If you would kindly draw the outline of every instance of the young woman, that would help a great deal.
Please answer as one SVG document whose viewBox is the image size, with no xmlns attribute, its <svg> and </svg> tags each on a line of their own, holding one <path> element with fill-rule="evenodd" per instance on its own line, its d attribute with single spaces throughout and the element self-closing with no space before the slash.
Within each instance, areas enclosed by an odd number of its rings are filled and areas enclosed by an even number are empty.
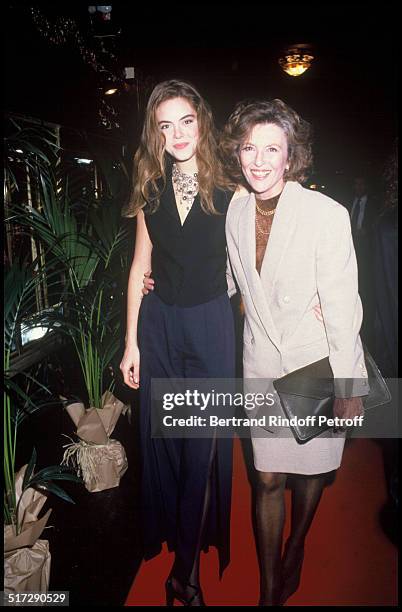
<svg viewBox="0 0 402 612">
<path fill-rule="evenodd" d="M 205 605 L 199 585 L 199 552 L 212 544 L 218 548 L 221 574 L 229 562 L 229 529 L 232 462 L 232 442 L 228 439 L 151 438 L 151 378 L 230 378 L 234 376 L 234 330 L 232 312 L 227 292 L 225 222 L 231 194 L 221 172 L 211 111 L 196 89 L 188 83 L 171 79 L 156 86 L 149 99 L 140 144 L 135 156 L 135 172 L 131 214 L 137 217 L 135 252 L 129 278 L 126 347 L 120 367 L 126 384 L 140 390 L 143 528 L 146 559 L 158 554 L 164 541 L 175 554 L 175 560 L 166 585 L 167 603 L 172 606 L 174 598 L 189 606 Z M 152 269 L 156 290 L 142 299 L 143 274 Z"/>
<path fill-rule="evenodd" d="M 281 100 L 275 100 L 239 104 L 228 120 L 222 143 L 222 153 L 226 168 L 232 180 L 244 184 L 251 193 L 232 202 L 229 208 L 226 225 L 227 244 L 232 269 L 241 291 L 245 314 L 243 363 L 245 378 L 275 379 L 328 356 L 335 379 L 336 398 L 334 404 L 334 415 L 348 419 L 362 413 L 361 397 L 368 393 L 367 375 L 359 332 L 362 320 L 362 307 L 358 292 L 357 268 L 348 212 L 345 208 L 323 194 L 303 188 L 301 184 L 311 163 L 310 126 Z M 261 571 L 260 605 L 282 605 L 298 587 L 304 554 L 304 542 L 320 500 L 327 473 L 339 467 L 343 453 L 344 433 L 334 433 L 328 437 L 320 436 L 302 445 L 298 444 L 289 430 L 272 433 L 256 426 L 252 431 L 254 461 L 258 476 L 256 500 L 257 545 Z M 288 475 L 293 476 L 292 517 L 291 532 L 281 559 L 284 518 L 284 491 Z M 314 311 L 319 304 L 322 312 L 321 321 Z"/>
</svg>

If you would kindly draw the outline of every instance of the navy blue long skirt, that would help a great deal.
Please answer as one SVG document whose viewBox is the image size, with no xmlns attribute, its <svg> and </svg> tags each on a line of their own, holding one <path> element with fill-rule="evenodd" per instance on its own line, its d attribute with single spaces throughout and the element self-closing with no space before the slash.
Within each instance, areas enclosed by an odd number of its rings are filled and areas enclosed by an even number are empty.
<svg viewBox="0 0 402 612">
<path fill-rule="evenodd" d="M 233 378 L 235 371 L 235 350 L 233 313 L 227 293 L 204 304 L 188 307 L 166 304 L 153 292 L 142 299 L 139 318 L 140 378 L 140 422 L 142 457 L 142 513 L 145 560 L 159 554 L 163 542 L 167 542 L 168 549 L 175 552 L 189 577 L 201 541 L 201 549 L 206 551 L 209 545 L 216 545 L 219 555 L 220 576 L 228 564 L 230 557 L 230 515 L 232 468 L 232 438 L 211 439 L 151 438 L 151 378 L 207 378 Z M 206 490 L 209 478 L 211 478 L 210 501 L 207 518 L 203 517 Z"/>
</svg>

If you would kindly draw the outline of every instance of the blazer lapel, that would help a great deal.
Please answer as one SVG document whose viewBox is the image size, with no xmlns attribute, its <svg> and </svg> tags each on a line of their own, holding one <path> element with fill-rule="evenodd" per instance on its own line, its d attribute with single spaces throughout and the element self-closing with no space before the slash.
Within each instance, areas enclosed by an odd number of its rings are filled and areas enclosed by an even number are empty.
<svg viewBox="0 0 402 612">
<path fill-rule="evenodd" d="M 268 301 L 269 302 L 273 293 L 275 283 L 280 265 L 292 237 L 293 230 L 296 224 L 299 211 L 298 203 L 302 195 L 302 188 L 297 182 L 287 182 L 285 185 L 277 205 L 266 250 L 261 269 L 261 282 Z"/>
<path fill-rule="evenodd" d="M 251 296 L 256 310 L 262 324 L 268 336 L 279 350 L 279 338 L 272 318 L 270 313 L 269 304 L 258 273 L 256 269 L 256 249 L 255 226 L 255 197 L 251 193 L 239 217 L 238 240 L 240 257 Z"/>
</svg>

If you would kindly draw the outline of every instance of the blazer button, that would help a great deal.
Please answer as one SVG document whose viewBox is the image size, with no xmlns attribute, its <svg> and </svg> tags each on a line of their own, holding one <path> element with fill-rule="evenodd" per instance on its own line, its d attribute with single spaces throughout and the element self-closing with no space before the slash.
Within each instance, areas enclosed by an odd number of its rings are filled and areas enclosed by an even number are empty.
<svg viewBox="0 0 402 612">
<path fill-rule="evenodd" d="M 290 301 L 290 297 L 288 296 L 284 296 L 283 298 L 283 302 L 285 303 L 289 303 Z"/>
</svg>

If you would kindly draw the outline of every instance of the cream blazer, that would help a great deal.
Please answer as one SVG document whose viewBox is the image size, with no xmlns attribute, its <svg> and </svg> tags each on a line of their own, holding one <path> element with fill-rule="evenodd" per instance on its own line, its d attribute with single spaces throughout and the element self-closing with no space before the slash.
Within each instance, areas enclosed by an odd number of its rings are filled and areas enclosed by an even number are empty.
<svg viewBox="0 0 402 612">
<path fill-rule="evenodd" d="M 278 202 L 260 274 L 256 271 L 255 200 L 253 193 L 242 196 L 235 194 L 229 207 L 226 223 L 226 232 L 229 260 L 229 293 L 234 293 L 230 274 L 234 275 L 241 293 L 245 311 L 243 364 L 245 378 L 277 378 L 315 361 L 328 356 L 335 379 L 335 392 L 338 397 L 365 396 L 369 390 L 362 345 L 359 333 L 362 321 L 362 306 L 358 291 L 358 274 L 355 252 L 352 240 L 349 214 L 343 206 L 323 194 L 306 189 L 296 182 L 287 182 Z M 318 321 L 312 308 L 317 304 L 321 306 L 324 322 Z"/>
</svg>

